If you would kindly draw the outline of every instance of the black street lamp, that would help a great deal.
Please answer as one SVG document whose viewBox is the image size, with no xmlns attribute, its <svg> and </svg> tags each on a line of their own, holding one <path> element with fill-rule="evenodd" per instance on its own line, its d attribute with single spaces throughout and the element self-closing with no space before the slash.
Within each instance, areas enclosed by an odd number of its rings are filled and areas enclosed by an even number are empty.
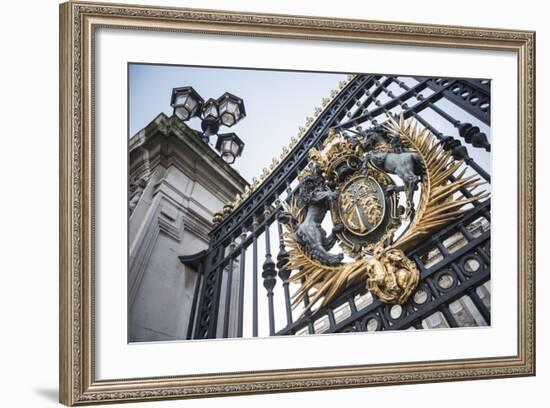
<svg viewBox="0 0 550 408">
<path fill-rule="evenodd" d="M 191 87 L 187 86 L 186 87 L 174 88 L 172 94 L 171 105 L 174 109 L 174 114 L 184 121 L 186 121 L 197 114 L 202 108 L 204 102 L 200 95 Z"/>
<path fill-rule="evenodd" d="M 228 127 L 232 126 L 246 116 L 243 100 L 240 98 L 227 92 L 220 97 L 217 101 L 219 108 L 219 113 L 222 124 Z"/>
<path fill-rule="evenodd" d="M 172 92 L 171 105 L 174 110 L 174 114 L 184 122 L 194 117 L 200 117 L 201 121 L 202 137 L 203 141 L 208 144 L 211 136 L 217 134 L 218 138 L 215 146 L 224 160 L 230 164 L 234 163 L 235 159 L 241 155 L 244 147 L 244 142 L 234 133 L 218 134 L 218 133 L 220 126 L 232 127 L 246 116 L 244 104 L 242 99 L 228 92 L 226 92 L 217 99 L 210 98 L 205 102 L 199 94 L 190 86 L 174 88 Z"/>
<path fill-rule="evenodd" d="M 243 150 L 244 146 L 244 142 L 234 133 L 228 133 L 224 134 L 219 134 L 216 145 L 216 149 L 221 152 L 221 157 L 229 164 L 233 164 L 236 158 L 240 156 Z"/>
</svg>

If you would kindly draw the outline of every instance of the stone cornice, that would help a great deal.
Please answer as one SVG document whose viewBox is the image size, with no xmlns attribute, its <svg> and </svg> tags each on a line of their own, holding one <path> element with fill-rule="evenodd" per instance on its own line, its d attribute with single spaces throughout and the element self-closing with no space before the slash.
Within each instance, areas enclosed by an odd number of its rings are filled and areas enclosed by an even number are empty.
<svg viewBox="0 0 550 408">
<path fill-rule="evenodd" d="M 225 202 L 237 193 L 241 192 L 248 186 L 248 182 L 234 169 L 230 166 L 208 145 L 203 142 L 199 133 L 188 127 L 185 123 L 175 116 L 167 117 L 164 113 L 160 113 L 156 118 L 129 140 L 130 172 L 140 168 L 144 159 L 143 150 L 148 152 L 147 160 L 150 170 L 160 163 L 167 166 L 174 165 L 187 174 L 191 171 L 199 171 L 201 181 L 205 181 L 205 187 L 213 190 L 218 194 L 223 193 Z M 202 163 L 201 169 L 194 168 L 194 163 L 198 160 Z"/>
</svg>

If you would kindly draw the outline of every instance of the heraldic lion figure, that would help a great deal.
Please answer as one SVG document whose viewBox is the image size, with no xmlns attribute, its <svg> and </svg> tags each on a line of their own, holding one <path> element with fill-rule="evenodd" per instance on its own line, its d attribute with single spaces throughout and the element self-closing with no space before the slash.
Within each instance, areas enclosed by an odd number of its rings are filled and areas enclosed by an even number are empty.
<svg viewBox="0 0 550 408">
<path fill-rule="evenodd" d="M 330 235 L 328 235 L 321 225 L 329 208 L 330 200 L 335 200 L 338 196 L 338 192 L 326 191 L 326 187 L 324 179 L 319 174 L 314 174 L 304 177 L 300 182 L 298 193 L 298 205 L 304 213 L 303 220 L 297 228 L 292 237 L 312 258 L 326 265 L 332 266 L 337 265 L 343 260 L 343 254 L 333 254 L 329 252 L 336 242 L 336 233 L 342 230 L 343 226 L 339 225 L 334 227 Z"/>
</svg>

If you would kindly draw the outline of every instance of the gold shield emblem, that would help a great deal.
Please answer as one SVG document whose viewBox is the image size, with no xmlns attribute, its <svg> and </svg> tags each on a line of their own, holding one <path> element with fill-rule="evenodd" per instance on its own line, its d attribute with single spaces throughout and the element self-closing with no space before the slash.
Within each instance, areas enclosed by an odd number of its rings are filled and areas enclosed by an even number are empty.
<svg viewBox="0 0 550 408">
<path fill-rule="evenodd" d="M 352 233 L 360 236 L 364 236 L 368 234 L 379 226 L 383 219 L 385 214 L 385 199 L 383 191 L 381 187 L 377 181 L 371 177 L 361 175 L 351 179 L 343 185 L 338 201 L 338 211 L 343 224 Z"/>
</svg>

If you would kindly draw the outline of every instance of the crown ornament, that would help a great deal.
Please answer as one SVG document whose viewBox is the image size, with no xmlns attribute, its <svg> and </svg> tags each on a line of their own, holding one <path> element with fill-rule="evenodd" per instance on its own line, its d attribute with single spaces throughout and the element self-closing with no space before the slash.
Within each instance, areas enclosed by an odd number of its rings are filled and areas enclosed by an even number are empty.
<svg viewBox="0 0 550 408">
<path fill-rule="evenodd" d="M 316 165 L 328 181 L 341 181 L 348 175 L 358 170 L 361 162 L 360 152 L 358 151 L 357 146 L 342 133 L 332 128 L 328 132 L 326 141 L 321 151 L 316 148 L 311 148 L 308 153 L 311 161 Z"/>
</svg>

